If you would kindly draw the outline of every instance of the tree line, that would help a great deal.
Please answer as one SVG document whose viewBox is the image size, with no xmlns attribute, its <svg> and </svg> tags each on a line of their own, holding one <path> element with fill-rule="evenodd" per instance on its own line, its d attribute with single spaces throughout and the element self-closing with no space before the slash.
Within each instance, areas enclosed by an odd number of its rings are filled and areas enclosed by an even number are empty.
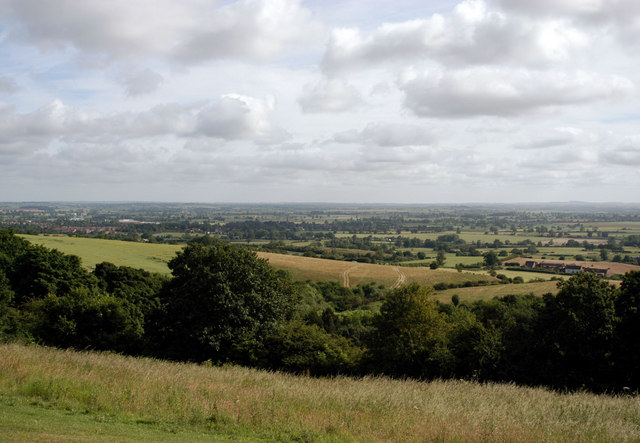
<svg viewBox="0 0 640 443">
<path fill-rule="evenodd" d="M 619 288 L 591 274 L 579 274 L 558 284 L 558 295 L 532 296 L 509 296 L 481 302 L 463 303 L 455 295 L 451 303 L 441 304 L 432 299 L 431 288 L 413 284 L 392 290 L 371 283 L 348 289 L 331 282 L 292 282 L 285 272 L 275 270 L 249 249 L 205 237 L 193 240 L 169 262 L 171 277 L 104 262 L 88 272 L 77 257 L 31 244 L 10 231 L 0 231 L 0 335 L 6 340 L 19 340 L 53 346 L 103 350 L 183 361 L 238 364 L 314 375 L 349 374 L 354 375 L 377 374 L 424 379 L 451 377 L 599 391 L 637 391 L 640 387 L 640 271 L 626 274 Z"/>
</svg>

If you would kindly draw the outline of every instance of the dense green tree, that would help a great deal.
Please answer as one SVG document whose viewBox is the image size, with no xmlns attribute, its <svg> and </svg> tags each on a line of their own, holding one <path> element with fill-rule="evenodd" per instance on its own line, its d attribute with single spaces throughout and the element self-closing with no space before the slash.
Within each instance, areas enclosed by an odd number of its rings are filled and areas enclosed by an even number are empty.
<svg viewBox="0 0 640 443">
<path fill-rule="evenodd" d="M 373 330 L 370 338 L 367 358 L 374 370 L 397 376 L 404 375 L 427 378 L 440 376 L 451 362 L 451 357 L 447 348 L 447 325 L 444 314 L 440 313 L 435 302 L 430 296 L 432 289 L 414 283 L 394 290 L 389 294 L 381 307 L 380 312 L 373 320 Z"/>
<path fill-rule="evenodd" d="M 484 259 L 483 263 L 486 267 L 491 269 L 494 268 L 500 264 L 500 260 L 498 256 L 495 251 L 492 251 L 488 252 L 483 255 Z"/>
<path fill-rule="evenodd" d="M 558 283 L 559 293 L 555 296 L 548 294 L 544 296 L 545 306 L 541 313 L 539 334 L 542 346 L 541 361 L 543 365 L 540 374 L 543 382 L 562 387 L 576 387 L 585 386 L 595 389 L 603 389 L 608 388 L 613 375 L 612 370 L 613 363 L 611 355 L 617 320 L 615 305 L 617 290 L 605 280 L 591 273 L 581 273 Z"/>
<path fill-rule="evenodd" d="M 62 347 L 72 347 L 83 349 L 111 350 L 125 352 L 137 349 L 143 337 L 143 315 L 135 305 L 125 300 L 104 294 L 94 289 L 80 288 L 73 288 L 63 295 L 48 294 L 45 298 L 29 302 L 28 309 L 36 315 L 36 322 L 34 330 L 35 337 L 44 344 Z"/>
<path fill-rule="evenodd" d="M 299 373 L 305 373 L 314 375 L 343 374 L 352 372 L 356 369 L 362 354 L 361 349 L 353 345 L 343 337 L 329 333 L 315 325 L 308 325 L 297 319 L 282 324 L 269 333 L 257 351 L 253 348 L 250 352 L 257 355 L 257 360 L 254 364 L 271 369 L 284 370 Z"/>
<path fill-rule="evenodd" d="M 447 320 L 451 323 L 449 337 L 449 348 L 455 360 L 453 374 L 457 377 L 488 379 L 493 375 L 501 357 L 502 347 L 500 330 L 492 327 L 486 327 L 478 320 L 473 312 L 463 306 L 452 311 Z"/>
<path fill-rule="evenodd" d="M 640 391 L 640 271 L 632 271 L 624 275 L 620 290 L 620 294 L 616 302 L 616 312 L 620 321 L 617 332 L 616 361 L 618 365 L 617 377 L 620 387 L 625 387 Z"/>
<path fill-rule="evenodd" d="M 73 288 L 95 288 L 98 280 L 82 267 L 79 257 L 65 254 L 59 251 L 46 248 L 42 246 L 36 245 L 27 249 L 15 257 L 7 274 L 14 292 L 16 306 L 26 302 L 45 298 L 48 294 L 63 295 L 67 293 Z"/>
<path fill-rule="evenodd" d="M 164 329 L 163 352 L 170 357 L 183 359 L 225 361 L 229 359 L 236 345 L 254 340 L 257 342 L 286 317 L 291 310 L 294 295 L 291 284 L 270 267 L 266 260 L 260 258 L 251 250 L 204 238 L 188 245 L 169 262 L 173 277 L 162 290 L 164 317 L 161 325 Z"/>
</svg>

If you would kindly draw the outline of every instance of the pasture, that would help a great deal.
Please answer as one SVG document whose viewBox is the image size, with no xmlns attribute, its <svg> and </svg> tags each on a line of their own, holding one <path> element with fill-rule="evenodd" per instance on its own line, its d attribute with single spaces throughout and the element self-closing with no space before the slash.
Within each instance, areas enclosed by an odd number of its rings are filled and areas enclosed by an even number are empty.
<svg viewBox="0 0 640 443">
<path fill-rule="evenodd" d="M 96 264 L 106 261 L 121 266 L 127 266 L 144 269 L 151 272 L 166 274 L 170 273 L 167 264 L 183 246 L 179 245 L 143 243 L 62 236 L 46 236 L 20 235 L 24 238 L 34 244 L 39 244 L 52 249 L 56 249 L 64 253 L 76 255 L 80 257 L 84 266 L 93 270 Z"/>
<path fill-rule="evenodd" d="M 546 281 L 540 282 L 517 284 L 512 284 L 483 286 L 464 288 L 456 288 L 439 291 L 434 292 L 434 299 L 444 303 L 451 303 L 451 297 L 456 293 L 459 297 L 461 302 L 466 302 L 471 303 L 482 300 L 486 301 L 496 297 L 502 297 L 508 295 L 530 295 L 541 296 L 547 293 L 557 293 L 557 281 Z"/>
<path fill-rule="evenodd" d="M 121 356 L 107 353 L 65 351 L 42 347 L 0 344 L 0 432 L 4 441 L 77 441 L 83 440 L 224 441 L 232 440 L 305 441 L 530 441 L 553 442 L 586 441 L 637 441 L 640 437 L 640 403 L 637 396 L 618 397 L 585 393 L 559 393 L 540 388 L 517 387 L 511 384 L 478 383 L 458 380 L 425 382 L 372 377 L 356 379 L 347 377 L 317 378 L 269 372 L 232 366 L 214 367 Z"/>
</svg>

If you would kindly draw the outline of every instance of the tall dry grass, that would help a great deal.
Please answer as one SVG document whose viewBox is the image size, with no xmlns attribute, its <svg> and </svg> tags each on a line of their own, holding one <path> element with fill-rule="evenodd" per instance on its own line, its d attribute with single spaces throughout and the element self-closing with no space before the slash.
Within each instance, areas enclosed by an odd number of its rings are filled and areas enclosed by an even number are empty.
<svg viewBox="0 0 640 443">
<path fill-rule="evenodd" d="M 154 423 L 196 427 L 216 432 L 247 434 L 282 440 L 363 441 L 626 441 L 640 440 L 640 399 L 636 397 L 618 397 L 583 393 L 565 394 L 501 384 L 480 384 L 462 381 L 417 382 L 376 378 L 310 378 L 229 366 L 220 368 L 160 361 L 100 353 L 67 351 L 10 344 L 0 346 L 0 394 L 36 398 L 56 407 L 117 416 L 123 419 Z"/>
</svg>

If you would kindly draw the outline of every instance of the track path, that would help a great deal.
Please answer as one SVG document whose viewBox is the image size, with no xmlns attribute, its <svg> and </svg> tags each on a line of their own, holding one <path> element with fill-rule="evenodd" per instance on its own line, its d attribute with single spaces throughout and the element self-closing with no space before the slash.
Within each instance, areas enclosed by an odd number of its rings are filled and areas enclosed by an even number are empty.
<svg viewBox="0 0 640 443">
<path fill-rule="evenodd" d="M 392 288 L 398 288 L 405 284 L 407 280 L 406 274 L 397 267 L 392 267 L 393 270 L 397 273 L 398 277 L 396 281 L 393 285 Z"/>
<path fill-rule="evenodd" d="M 343 285 L 348 288 L 350 287 L 350 282 L 349 273 L 359 267 L 357 265 L 350 268 L 349 268 L 342 273 L 343 281 Z"/>
</svg>

